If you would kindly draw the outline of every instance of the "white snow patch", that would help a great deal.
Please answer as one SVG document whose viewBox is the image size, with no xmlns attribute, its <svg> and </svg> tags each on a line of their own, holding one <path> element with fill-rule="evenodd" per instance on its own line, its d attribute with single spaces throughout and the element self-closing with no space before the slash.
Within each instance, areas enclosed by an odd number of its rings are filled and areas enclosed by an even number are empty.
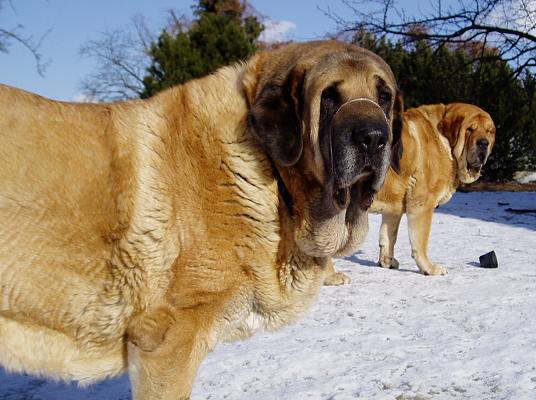
<svg viewBox="0 0 536 400">
<path fill-rule="evenodd" d="M 336 267 L 351 276 L 352 284 L 340 287 L 323 287 L 317 302 L 300 323 L 271 334 L 260 334 L 247 341 L 219 346 L 201 365 L 191 399 L 265 400 L 280 399 L 291 400 L 410 399 L 414 400 L 495 399 L 530 400 L 536 397 L 536 214 L 512 214 L 505 209 L 533 209 L 536 204 L 536 193 L 456 193 L 450 202 L 436 210 L 430 241 L 430 256 L 433 261 L 449 268 L 449 274 L 442 277 L 426 277 L 419 274 L 410 254 L 406 220 L 402 220 L 396 252 L 401 270 L 386 270 L 375 266 L 378 254 L 379 215 L 371 215 L 369 236 L 361 251 L 346 259 L 336 261 Z M 0 399 L 84 400 L 95 399 L 117 400 L 131 398 L 127 376 L 83 389 L 32 377 L 6 374 L 0 370 Z M 499 269 L 478 268 L 478 256 L 492 250 L 497 253 Z"/>
<path fill-rule="evenodd" d="M 519 171 L 515 172 L 513 177 L 515 181 L 519 183 L 524 184 L 536 182 L 536 171 Z"/>
</svg>

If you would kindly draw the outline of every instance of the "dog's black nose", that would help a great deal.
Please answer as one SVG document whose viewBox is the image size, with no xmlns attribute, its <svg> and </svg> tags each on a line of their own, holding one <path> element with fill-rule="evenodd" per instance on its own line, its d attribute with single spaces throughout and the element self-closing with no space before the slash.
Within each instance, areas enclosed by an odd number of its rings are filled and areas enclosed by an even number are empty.
<svg viewBox="0 0 536 400">
<path fill-rule="evenodd" d="M 373 129 L 361 128 L 363 129 L 354 130 L 353 138 L 358 147 L 364 149 L 367 153 L 371 155 L 376 153 L 376 152 L 384 147 L 388 140 L 388 136 L 386 132 L 382 129 Z"/>
<path fill-rule="evenodd" d="M 489 141 L 486 139 L 478 139 L 476 142 L 477 146 L 481 147 L 482 148 L 487 148 L 489 144 Z"/>
</svg>

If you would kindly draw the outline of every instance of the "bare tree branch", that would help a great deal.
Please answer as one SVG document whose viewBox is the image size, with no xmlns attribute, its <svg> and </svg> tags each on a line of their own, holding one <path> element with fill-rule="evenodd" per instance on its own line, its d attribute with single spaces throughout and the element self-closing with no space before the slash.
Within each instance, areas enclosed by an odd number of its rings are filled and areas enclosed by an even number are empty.
<svg viewBox="0 0 536 400">
<path fill-rule="evenodd" d="M 527 0 L 476 0 L 469 2 L 458 0 L 456 7 L 452 6 L 445 9 L 441 0 L 430 0 L 431 11 L 426 12 L 420 11 L 419 15 L 408 17 L 394 0 L 341 0 L 355 16 L 350 21 L 324 9 L 325 14 L 335 21 L 342 35 L 354 34 L 362 29 L 380 37 L 387 36 L 404 39 L 408 43 L 425 40 L 434 46 L 441 47 L 447 45 L 461 45 L 470 41 L 483 44 L 481 51 L 470 54 L 472 63 L 493 59 L 495 60 L 504 59 L 509 61 L 514 69 L 513 73 L 517 76 L 533 66 L 531 61 L 536 55 L 536 2 Z M 376 7 L 369 12 L 371 6 Z"/>
<path fill-rule="evenodd" d="M 136 15 L 131 18 L 131 26 L 115 30 L 108 30 L 101 33 L 98 39 L 89 41 L 80 48 L 80 56 L 94 59 L 96 64 L 93 72 L 81 81 L 81 90 L 88 99 L 96 101 L 116 101 L 139 97 L 145 90 L 144 81 L 151 59 L 149 54 L 151 45 L 159 39 L 149 28 L 145 18 L 140 15 Z M 173 34 L 188 28 L 192 22 L 186 15 L 178 14 L 174 9 L 167 10 L 168 18 L 165 30 Z"/>
<path fill-rule="evenodd" d="M 128 29 L 103 31 L 99 39 L 87 42 L 80 50 L 81 56 L 94 59 L 96 63 L 95 71 L 83 80 L 81 84 L 81 90 L 89 99 L 104 101 L 115 101 L 130 98 L 139 97 L 144 90 L 143 81 L 150 59 L 148 53 L 150 45 L 155 39 L 153 34 L 147 26 L 143 17 L 138 15 L 132 18 L 132 29 Z"/>
<path fill-rule="evenodd" d="M 36 69 L 40 76 L 44 76 L 47 67 L 50 63 L 50 60 L 45 60 L 40 52 L 40 48 L 47 35 L 50 33 L 50 29 L 46 32 L 37 40 L 32 36 L 25 36 L 23 32 L 25 26 L 19 24 L 11 28 L 4 28 L 0 27 L 0 53 L 9 53 L 9 49 L 12 43 L 15 42 L 23 46 L 30 52 L 34 59 Z M 13 11 L 16 10 L 12 1 L 8 1 L 9 4 Z M 0 10 L 1 12 L 4 0 L 0 0 Z"/>
</svg>

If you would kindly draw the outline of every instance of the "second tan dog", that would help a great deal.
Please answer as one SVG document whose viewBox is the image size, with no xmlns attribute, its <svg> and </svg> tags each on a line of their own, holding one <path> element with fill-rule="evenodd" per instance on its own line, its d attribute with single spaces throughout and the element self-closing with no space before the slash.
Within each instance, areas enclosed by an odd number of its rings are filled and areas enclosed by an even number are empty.
<svg viewBox="0 0 536 400">
<path fill-rule="evenodd" d="M 400 163 L 400 174 L 389 168 L 384 185 L 375 198 L 370 211 L 382 214 L 382 222 L 380 230 L 380 254 L 378 264 L 385 268 L 399 268 L 399 263 L 394 257 L 394 247 L 402 214 L 407 213 L 409 233 L 413 257 L 421 273 L 425 275 L 444 275 L 447 271 L 445 267 L 435 264 L 428 258 L 427 251 L 433 213 L 436 206 L 447 203 L 461 183 L 472 183 L 480 177 L 481 169 L 486 162 L 495 142 L 496 128 L 489 114 L 477 106 L 463 103 L 427 105 L 405 111 L 402 115 L 402 137 L 403 153 Z M 327 276 L 325 284 L 341 284 L 349 282 L 349 278 L 342 273 L 337 273 L 331 268 L 332 272 Z"/>
</svg>

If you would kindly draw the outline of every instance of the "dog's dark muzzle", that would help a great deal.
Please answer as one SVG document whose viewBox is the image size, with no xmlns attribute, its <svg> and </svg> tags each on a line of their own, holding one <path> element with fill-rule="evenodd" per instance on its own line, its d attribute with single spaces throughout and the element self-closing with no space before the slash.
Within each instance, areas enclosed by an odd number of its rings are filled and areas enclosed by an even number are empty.
<svg viewBox="0 0 536 400">
<path fill-rule="evenodd" d="M 488 156 L 489 142 L 487 139 L 478 139 L 476 145 L 477 143 L 477 156 L 478 160 L 481 165 L 482 166 L 485 162 Z"/>
<path fill-rule="evenodd" d="M 351 186 L 367 175 L 381 171 L 388 159 L 390 149 L 389 136 L 389 126 L 381 109 L 372 108 L 366 103 L 366 107 L 355 105 L 349 105 L 347 110 L 333 121 L 332 130 L 333 162 L 334 185 L 338 188 Z"/>
<path fill-rule="evenodd" d="M 486 162 L 489 154 L 489 141 L 486 139 L 477 139 L 476 144 L 475 154 L 474 156 L 475 160 L 469 164 L 469 167 L 474 170 L 480 170 Z"/>
<path fill-rule="evenodd" d="M 381 188 L 389 162 L 390 152 L 390 139 L 389 134 L 390 130 L 387 119 L 383 111 L 377 104 L 368 101 L 351 103 L 340 109 L 333 118 L 331 128 L 332 162 L 330 174 L 332 174 L 334 189 L 334 198 L 337 205 L 341 208 L 348 206 L 349 202 L 357 194 L 364 209 L 370 208 L 374 194 Z M 359 186 L 358 191 L 353 187 Z"/>
</svg>

